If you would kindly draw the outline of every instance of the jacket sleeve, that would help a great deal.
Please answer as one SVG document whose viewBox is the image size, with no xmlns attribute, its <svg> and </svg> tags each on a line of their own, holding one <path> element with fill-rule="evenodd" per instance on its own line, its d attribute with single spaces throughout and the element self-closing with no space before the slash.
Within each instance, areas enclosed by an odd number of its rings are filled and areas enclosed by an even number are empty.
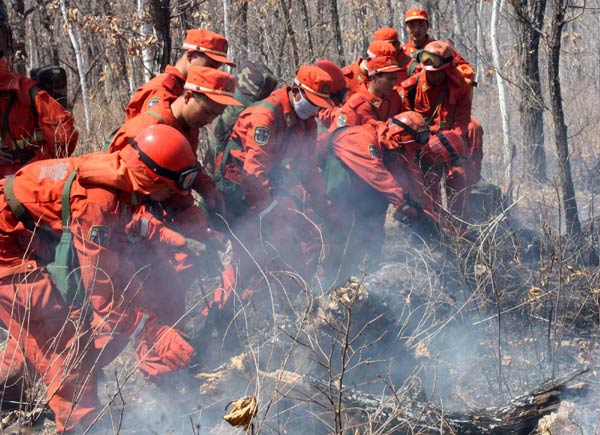
<svg viewBox="0 0 600 435">
<path fill-rule="evenodd" d="M 38 116 L 38 124 L 44 139 L 45 144 L 42 152 L 49 157 L 54 157 L 61 158 L 70 156 L 74 151 L 78 138 L 78 133 L 74 126 L 73 117 L 64 107 L 46 92 L 41 90 L 37 94 L 35 98 L 35 103 Z"/>
<path fill-rule="evenodd" d="M 379 192 L 392 204 L 398 207 L 403 207 L 406 203 L 404 199 L 404 191 L 384 164 L 382 159 L 380 146 L 366 143 L 356 143 L 351 146 L 340 147 L 338 143 L 334 143 L 334 154 L 343 162 L 359 177 L 366 183 Z"/>
<path fill-rule="evenodd" d="M 277 130 L 276 119 L 264 113 L 245 113 L 246 118 L 241 125 L 244 129 L 244 137 L 242 137 L 242 144 L 245 154 L 241 180 L 242 188 L 249 207 L 261 210 L 271 203 L 270 184 L 267 176 L 273 165 L 273 152 L 275 147 L 280 146 L 280 135 Z"/>
</svg>

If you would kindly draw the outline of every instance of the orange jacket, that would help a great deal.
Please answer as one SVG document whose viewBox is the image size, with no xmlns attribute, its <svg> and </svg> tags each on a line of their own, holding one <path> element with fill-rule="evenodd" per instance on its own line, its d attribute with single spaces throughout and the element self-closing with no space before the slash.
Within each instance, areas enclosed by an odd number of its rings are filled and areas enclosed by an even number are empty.
<svg viewBox="0 0 600 435">
<path fill-rule="evenodd" d="M 346 102 L 337 112 L 336 122 L 332 124 L 332 130 L 338 127 L 360 125 L 374 121 L 385 121 L 399 112 L 402 106 L 402 102 L 397 92 L 393 92 L 389 98 L 380 98 L 374 95 L 364 87 L 349 98 Z"/>
<path fill-rule="evenodd" d="M 288 165 L 311 196 L 315 210 L 319 212 L 328 208 L 324 184 L 316 163 L 315 143 L 316 139 L 316 124 L 314 119 L 303 121 L 296 116 L 289 98 L 290 87 L 284 87 L 273 92 L 265 101 L 272 103 L 275 107 L 275 111 L 260 105 L 250 106 L 241 113 L 233 129 L 231 139 L 241 144 L 242 150 L 231 150 L 230 155 L 232 159 L 227 164 L 224 177 L 241 185 L 249 207 L 262 210 L 271 203 L 271 189 L 278 186 L 278 181 L 286 176 L 287 170 L 284 166 Z"/>
<path fill-rule="evenodd" d="M 0 147 L 3 151 L 13 155 L 13 163 L 0 166 L 0 177 L 15 173 L 18 169 L 26 163 L 42 159 L 54 157 L 67 157 L 74 151 L 78 138 L 78 134 L 74 126 L 71 113 L 65 110 L 62 105 L 55 100 L 46 92 L 42 90 L 37 91 L 32 105 L 31 91 L 36 85 L 35 81 L 21 75 L 8 71 L 0 71 L 0 132 Z"/>
<path fill-rule="evenodd" d="M 385 126 L 381 124 L 368 124 L 350 127 L 338 132 L 331 143 L 333 154 L 338 158 L 362 181 L 383 195 L 388 202 L 398 207 L 403 207 L 406 203 L 404 198 L 405 190 L 392 174 L 384 162 L 384 155 L 386 151 L 382 143 L 383 139 L 381 132 Z M 355 184 L 353 191 L 365 190 Z"/>
<path fill-rule="evenodd" d="M 402 83 L 400 91 L 403 100 L 404 110 L 413 110 L 421 114 L 427 121 L 433 133 L 442 130 L 454 129 L 466 139 L 471 116 L 472 96 L 472 86 L 457 69 L 452 66 L 444 70 L 446 74 L 446 80 L 442 85 L 433 86 L 427 81 L 426 74 L 424 70 L 413 76 Z"/>
<path fill-rule="evenodd" d="M 165 101 L 170 103 L 181 95 L 186 78 L 182 75 L 178 69 L 171 65 L 167 65 L 165 71 L 141 86 L 136 91 L 125 109 L 126 121 L 141 113 L 151 110 L 155 110 L 154 107 L 158 102 Z"/>
<path fill-rule="evenodd" d="M 345 77 L 348 90 L 347 95 L 351 95 L 357 92 L 362 88 L 367 86 L 369 81 L 368 76 L 362 69 L 360 66 L 364 59 L 359 57 L 355 62 L 343 68 L 342 71 Z"/>
</svg>

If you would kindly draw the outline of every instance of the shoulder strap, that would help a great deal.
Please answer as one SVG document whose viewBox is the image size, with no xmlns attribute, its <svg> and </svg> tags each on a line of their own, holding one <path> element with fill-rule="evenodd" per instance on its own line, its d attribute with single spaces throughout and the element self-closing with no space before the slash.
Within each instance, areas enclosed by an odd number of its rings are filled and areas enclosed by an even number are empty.
<svg viewBox="0 0 600 435">
<path fill-rule="evenodd" d="M 14 190 L 14 176 L 10 176 L 5 179 L 4 188 L 4 192 L 7 203 L 12 212 L 14 216 L 18 221 L 22 222 L 27 229 L 34 232 L 35 227 L 35 223 L 32 217 L 27 210 L 23 205 L 16 197 Z"/>
<path fill-rule="evenodd" d="M 449 154 L 452 166 L 462 166 L 462 160 L 461 158 L 454 148 L 450 143 L 447 138 L 442 131 L 437 131 L 436 135 Z"/>
<path fill-rule="evenodd" d="M 152 111 L 147 111 L 146 113 L 150 115 L 155 117 L 161 124 L 164 123 L 164 118 L 158 112 Z"/>
<path fill-rule="evenodd" d="M 71 219 L 70 194 L 71 188 L 74 180 L 77 174 L 77 170 L 73 170 L 67 179 L 63 188 L 61 197 L 62 205 L 62 217 L 63 233 L 68 230 L 70 232 L 69 228 Z"/>
<path fill-rule="evenodd" d="M 71 218 L 71 210 L 70 195 L 73 182 L 77 174 L 77 170 L 73 170 L 67 179 L 63 188 L 61 197 L 62 205 L 62 232 L 60 240 L 55 249 L 55 261 L 47 265 L 47 270 L 51 274 L 65 301 L 69 305 L 80 305 L 83 295 L 79 270 L 78 271 L 79 264 L 75 250 L 73 240 L 73 234 L 70 228 Z"/>
</svg>

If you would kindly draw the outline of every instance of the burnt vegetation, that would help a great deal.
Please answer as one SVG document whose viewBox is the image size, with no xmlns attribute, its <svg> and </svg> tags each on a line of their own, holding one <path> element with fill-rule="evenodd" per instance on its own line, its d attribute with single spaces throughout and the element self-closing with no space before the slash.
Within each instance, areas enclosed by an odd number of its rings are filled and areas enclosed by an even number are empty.
<svg viewBox="0 0 600 435">
<path fill-rule="evenodd" d="M 319 267 L 335 268 L 335 264 L 318 264 L 311 279 L 285 267 L 263 271 L 268 283 L 266 294 L 247 300 L 236 294 L 223 312 L 204 319 L 198 315 L 217 283 L 219 270 L 211 267 L 189 292 L 187 316 L 180 320 L 197 352 L 190 367 L 159 385 L 150 385 L 137 376 L 133 350 L 128 348 L 104 373 L 100 390 L 113 433 L 242 434 L 223 420 L 228 403 L 244 396 L 255 396 L 259 407 L 247 430 L 256 434 L 591 434 L 600 432 L 598 371 L 600 367 L 600 219 L 596 217 L 600 161 L 598 96 L 600 87 L 599 54 L 598 30 L 600 3 L 559 1 L 421 2 L 433 16 L 433 35 L 459 41 L 478 72 L 473 108 L 484 128 L 484 177 L 491 183 L 472 195 L 477 219 L 464 236 L 430 235 L 388 218 L 382 259 L 376 268 L 362 268 L 333 282 L 320 281 Z M 391 23 L 402 33 L 401 3 L 379 0 L 366 3 L 349 0 L 327 1 L 151 1 L 135 11 L 134 2 L 100 1 L 0 1 L 0 17 L 6 16 L 12 28 L 11 48 L 16 71 L 52 61 L 69 71 L 70 101 L 82 135 L 78 153 L 100 149 L 104 139 L 122 120 L 122 108 L 135 87 L 174 59 L 186 28 L 207 27 L 229 36 L 233 57 L 264 60 L 282 80 L 292 77 L 296 66 L 324 56 L 346 65 L 362 53 L 374 29 Z M 4 401 L 13 409 L 2 410 L 0 424 L 6 433 L 54 433 L 38 374 L 32 372 L 24 395 Z M 487 31 L 493 6 L 500 10 L 502 70 L 493 66 Z M 495 75 L 503 76 L 509 87 L 509 132 L 502 131 Z M 504 178 L 506 162 L 501 142 L 506 135 L 518 154 L 508 160 L 519 168 L 508 183 Z M 67 21 L 81 43 L 84 74 L 79 70 L 67 31 Z M 533 49 L 541 60 L 552 54 L 548 68 L 529 57 Z M 231 253 L 223 247 L 217 254 L 225 263 Z M 149 50 L 151 62 L 143 64 L 143 51 Z M 500 194 L 495 185 L 511 186 Z"/>
</svg>

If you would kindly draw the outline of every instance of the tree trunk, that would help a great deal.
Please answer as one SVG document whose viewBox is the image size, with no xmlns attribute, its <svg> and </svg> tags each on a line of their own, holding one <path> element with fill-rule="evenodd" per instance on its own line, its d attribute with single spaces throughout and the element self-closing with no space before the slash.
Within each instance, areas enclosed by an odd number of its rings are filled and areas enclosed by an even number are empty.
<svg viewBox="0 0 600 435">
<path fill-rule="evenodd" d="M 570 164 L 567 132 L 562 101 L 560 77 L 560 55 L 562 31 L 565 23 L 565 11 L 569 4 L 569 0 L 553 0 L 553 14 L 548 37 L 549 56 L 548 61 L 548 76 L 551 105 L 554 127 L 554 132 L 557 150 L 562 205 L 564 212 L 567 234 L 571 236 L 578 234 L 581 230 Z"/>
<path fill-rule="evenodd" d="M 459 53 L 465 56 L 466 48 L 463 42 L 464 36 L 462 25 L 462 18 L 460 14 L 461 9 L 461 5 L 459 0 L 453 0 L 454 8 L 453 18 L 454 20 L 454 27 L 453 34 L 452 43 Z"/>
<path fill-rule="evenodd" d="M 286 31 L 289 38 L 292 49 L 293 58 L 294 64 L 294 71 L 298 68 L 299 64 L 299 56 L 295 33 L 293 28 L 292 21 L 290 15 L 290 10 L 291 6 L 286 5 L 285 0 L 280 0 L 280 5 L 284 16 Z"/>
<path fill-rule="evenodd" d="M 505 86 L 504 80 L 502 76 L 502 65 L 497 36 L 499 11 L 503 9 L 504 5 L 504 0 L 494 0 L 492 8 L 491 26 L 491 30 L 490 34 L 492 49 L 494 67 L 496 71 L 496 77 L 502 126 L 503 148 L 503 156 L 505 172 L 504 191 L 509 203 L 513 202 L 512 201 L 513 166 L 514 148 L 510 139 L 509 118 Z"/>
<path fill-rule="evenodd" d="M 158 41 L 159 41 L 163 44 L 159 53 L 158 62 L 159 67 L 157 71 L 152 71 L 155 73 L 159 71 L 163 71 L 170 62 L 170 55 L 172 46 L 172 42 L 170 24 L 171 19 L 170 6 L 170 0 L 150 0 L 151 10 L 151 16 L 154 28 L 156 32 Z"/>
<path fill-rule="evenodd" d="M 330 8 L 330 12 L 333 26 L 334 36 L 338 58 L 339 59 L 335 59 L 336 63 L 343 64 L 345 59 L 343 43 L 342 35 L 337 4 L 337 0 L 330 0 L 329 4 Z"/>
<path fill-rule="evenodd" d="M 142 69 L 144 81 L 145 83 L 151 79 L 153 71 L 153 59 L 152 52 L 151 48 L 144 44 L 142 48 Z M 140 34 L 143 39 L 146 39 L 151 32 L 151 25 L 148 23 L 146 13 L 145 15 L 145 10 L 146 0 L 137 0 L 137 13 L 139 18 L 142 22 L 140 29 Z"/>
<path fill-rule="evenodd" d="M 314 57 L 314 48 L 312 38 L 311 23 L 308 8 L 305 0 L 300 0 L 300 6 L 302 13 L 302 19 L 304 27 L 307 40 L 307 45 L 308 49 L 309 57 L 311 61 L 315 60 Z"/>
<path fill-rule="evenodd" d="M 524 173 L 531 171 L 535 179 L 539 181 L 546 181 L 546 159 L 544 149 L 544 130 L 543 115 L 544 105 L 540 78 L 538 54 L 540 37 L 546 4 L 546 0 L 512 0 L 511 2 L 515 11 L 517 28 L 518 46 L 518 58 L 520 97 L 519 108 L 522 130 Z"/>
<path fill-rule="evenodd" d="M 475 77 L 475 81 L 479 83 L 483 83 L 484 73 L 484 66 L 482 61 L 483 57 L 482 55 L 484 51 L 483 34 L 481 22 L 482 22 L 482 16 L 483 6 L 484 0 L 479 0 L 478 5 L 476 11 L 476 41 L 477 47 L 475 55 L 475 68 L 476 72 Z"/>
<path fill-rule="evenodd" d="M 12 52 L 12 34 L 9 22 L 6 5 L 4 0 L 0 0 L 0 50 L 2 50 L 4 54 L 7 58 Z"/>
<path fill-rule="evenodd" d="M 10 25 L 12 32 L 12 53 L 11 66 L 12 70 L 20 74 L 26 75 L 27 66 L 26 64 L 27 58 L 25 25 L 25 9 L 24 0 L 9 0 L 8 6 L 11 13 L 9 17 L 10 21 Z"/>
<path fill-rule="evenodd" d="M 84 112 L 86 128 L 88 135 L 91 131 L 91 118 L 89 96 L 86 73 L 85 63 L 81 49 L 80 41 L 73 25 L 68 16 L 67 9 L 66 0 L 60 0 L 60 9 L 65 25 L 68 34 L 75 54 L 80 83 Z"/>
</svg>

